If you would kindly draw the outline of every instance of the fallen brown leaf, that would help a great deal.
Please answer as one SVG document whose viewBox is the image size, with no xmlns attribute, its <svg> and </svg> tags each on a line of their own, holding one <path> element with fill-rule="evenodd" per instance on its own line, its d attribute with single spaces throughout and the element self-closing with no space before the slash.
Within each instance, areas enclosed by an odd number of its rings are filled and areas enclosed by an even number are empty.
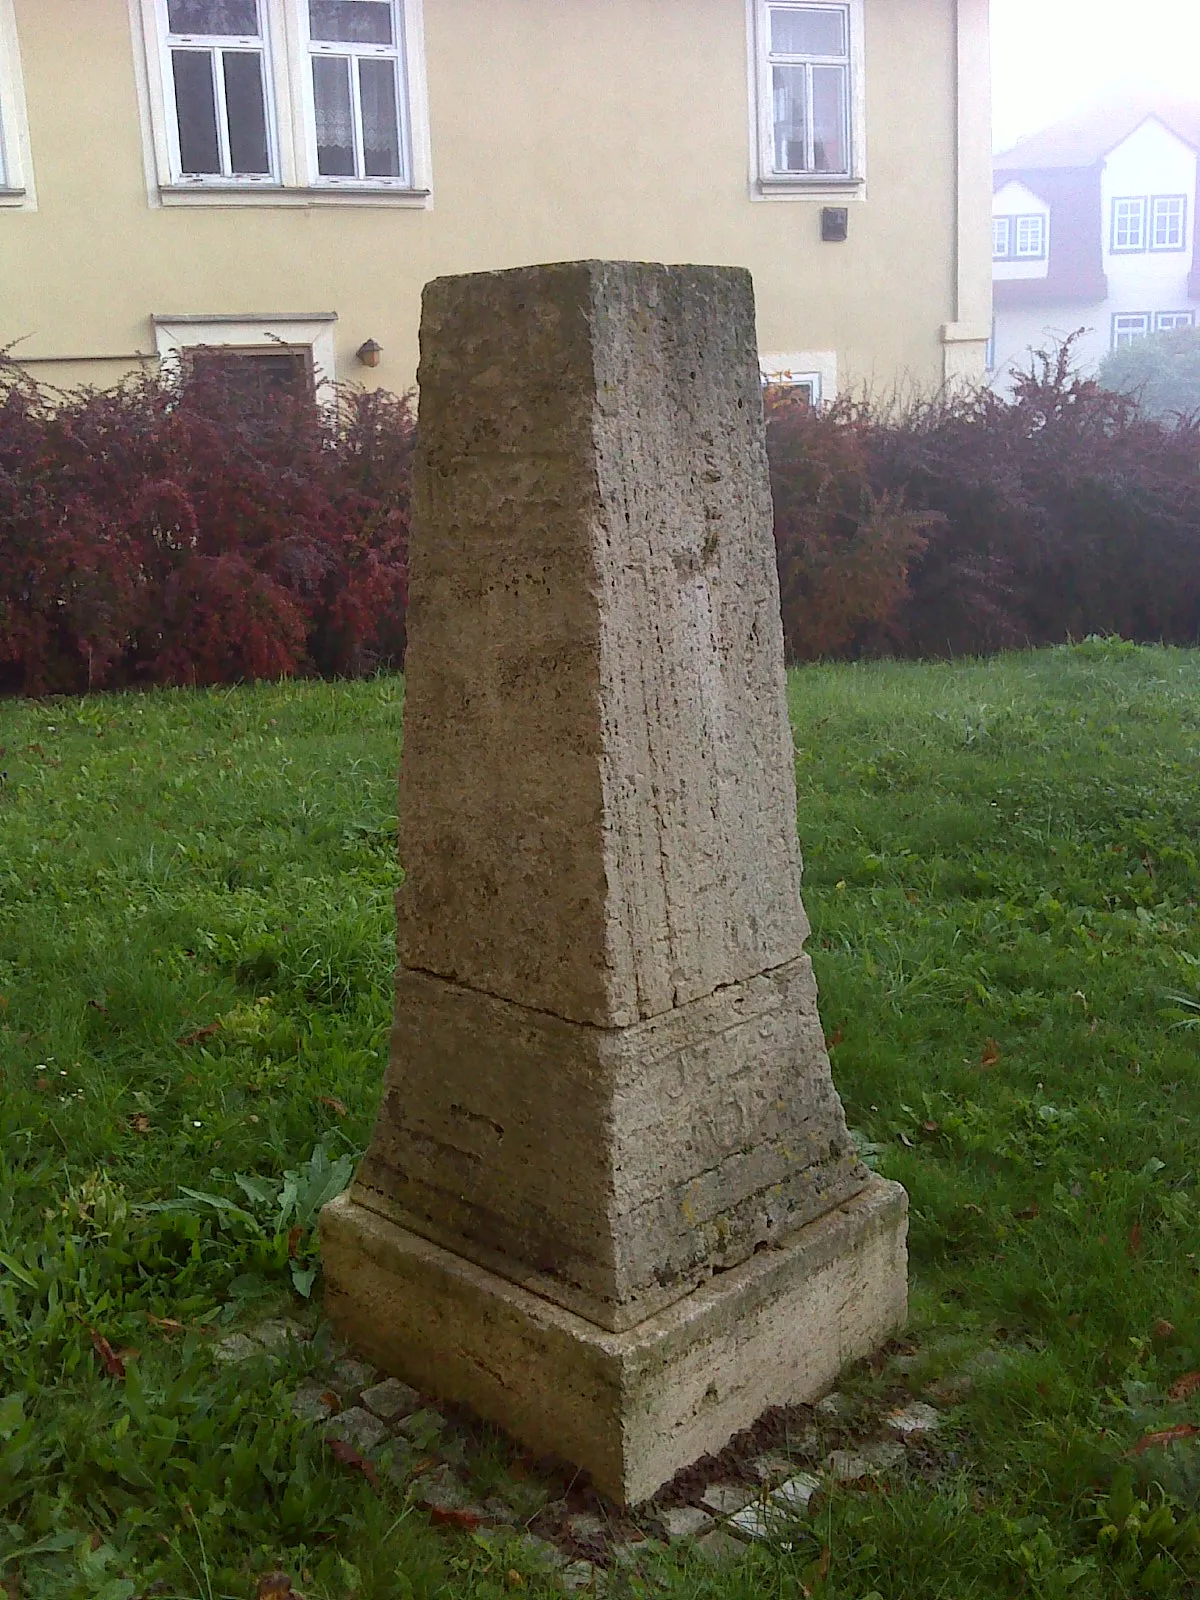
<svg viewBox="0 0 1200 1600">
<path fill-rule="evenodd" d="M 931 1135 L 937 1134 L 940 1130 L 940 1124 L 935 1121 L 931 1120 L 923 1123 L 923 1131 Z"/>
<path fill-rule="evenodd" d="M 147 1320 L 153 1325 L 168 1333 L 184 1332 L 186 1329 L 183 1323 L 171 1318 L 161 1318 L 146 1312 Z"/>
<path fill-rule="evenodd" d="M 302 1225 L 295 1225 L 290 1229 L 287 1240 L 288 1256 L 293 1261 L 296 1257 L 300 1242 L 303 1236 L 304 1230 Z"/>
<path fill-rule="evenodd" d="M 1194 1371 L 1182 1376 L 1171 1385 L 1167 1392 L 1168 1399 L 1175 1401 L 1185 1400 L 1200 1390 L 1200 1372 Z"/>
<path fill-rule="evenodd" d="M 339 1463 L 354 1470 L 360 1471 L 375 1490 L 379 1489 L 378 1477 L 374 1464 L 344 1440 L 332 1440 L 329 1444 L 330 1452 Z"/>
<path fill-rule="evenodd" d="M 844 1042 L 845 1035 L 843 1027 L 838 1026 L 831 1035 L 827 1036 L 825 1042 L 827 1051 L 835 1048 Z"/>
<path fill-rule="evenodd" d="M 141 1135 L 148 1135 L 151 1131 L 150 1117 L 142 1112 L 131 1117 L 130 1124 L 132 1131 Z"/>
<path fill-rule="evenodd" d="M 107 1013 L 107 1006 L 102 1002 L 93 999 L 88 1001 L 88 1007 L 102 1013 Z"/>
<path fill-rule="evenodd" d="M 348 1114 L 346 1105 L 338 1098 L 331 1096 L 324 1095 L 320 1097 L 319 1103 L 329 1109 L 339 1118 L 343 1118 Z"/>
<path fill-rule="evenodd" d="M 93 1346 L 109 1377 L 123 1381 L 126 1376 L 125 1364 L 106 1338 L 93 1328 L 88 1328 Z"/>
<path fill-rule="evenodd" d="M 996 1065 L 1002 1057 L 998 1044 L 993 1038 L 986 1042 L 983 1052 L 980 1057 L 979 1064 L 981 1068 L 990 1068 Z"/>
<path fill-rule="evenodd" d="M 1155 1338 L 1161 1340 L 1168 1340 L 1174 1337 L 1177 1331 L 1174 1324 L 1165 1319 L 1160 1319 L 1155 1324 L 1153 1332 Z"/>
<path fill-rule="evenodd" d="M 255 1600 L 278 1600 L 293 1593 L 293 1585 L 290 1576 L 282 1571 L 274 1571 L 264 1574 L 258 1581 L 255 1593 Z"/>
<path fill-rule="evenodd" d="M 1153 1448 L 1164 1446 L 1200 1435 L 1200 1425 L 1192 1424 L 1180 1424 L 1173 1427 L 1146 1435 L 1133 1446 L 1126 1454 L 1130 1456 L 1140 1455 Z"/>
<path fill-rule="evenodd" d="M 1140 1221 L 1134 1223 L 1130 1231 L 1128 1239 L 1128 1247 L 1130 1255 L 1136 1258 L 1142 1254 L 1142 1231 Z"/>
<path fill-rule="evenodd" d="M 1014 1214 L 1017 1220 L 1032 1220 L 1037 1219 L 1040 1215 L 1040 1205 L 1035 1202 L 1030 1205 L 1026 1208 Z"/>
<path fill-rule="evenodd" d="M 487 1519 L 477 1513 L 466 1509 L 429 1505 L 424 1507 L 434 1525 L 450 1526 L 463 1531 L 473 1531 L 483 1525 Z"/>
<path fill-rule="evenodd" d="M 519 1572 L 514 1569 L 510 1569 L 506 1575 L 506 1582 L 509 1588 L 514 1589 L 522 1589 L 526 1587 L 526 1580 Z"/>
<path fill-rule="evenodd" d="M 215 1022 L 204 1026 L 186 1035 L 180 1037 L 177 1042 L 182 1047 L 192 1047 L 212 1037 L 221 1030 L 221 1023 Z"/>
</svg>

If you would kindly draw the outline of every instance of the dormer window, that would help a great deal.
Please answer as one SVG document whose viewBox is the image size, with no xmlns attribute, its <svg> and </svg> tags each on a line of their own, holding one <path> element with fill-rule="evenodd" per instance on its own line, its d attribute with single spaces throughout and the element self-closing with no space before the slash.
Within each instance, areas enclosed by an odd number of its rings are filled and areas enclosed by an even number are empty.
<svg viewBox="0 0 1200 1600">
<path fill-rule="evenodd" d="M 993 217 L 993 259 L 997 261 L 1035 261 L 1047 259 L 1048 219 L 1043 213 Z"/>
</svg>

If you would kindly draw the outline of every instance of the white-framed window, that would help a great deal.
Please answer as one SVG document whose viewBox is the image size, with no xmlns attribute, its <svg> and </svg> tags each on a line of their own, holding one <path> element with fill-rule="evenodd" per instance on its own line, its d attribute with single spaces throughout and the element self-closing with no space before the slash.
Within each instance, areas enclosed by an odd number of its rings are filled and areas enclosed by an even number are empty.
<svg viewBox="0 0 1200 1600">
<path fill-rule="evenodd" d="M 1181 329 L 1193 328 L 1195 324 L 1195 313 L 1192 309 L 1182 311 L 1174 311 L 1158 312 L 1155 317 L 1155 332 L 1169 332 Z"/>
<path fill-rule="evenodd" d="M 1151 313 L 1115 314 L 1112 319 L 1112 348 L 1119 349 L 1133 344 L 1149 335 L 1152 327 Z"/>
<path fill-rule="evenodd" d="M 764 188 L 842 188 L 863 181 L 864 174 L 865 120 L 863 94 L 863 0 L 797 2 L 793 0 L 752 0 L 751 20 L 757 123 L 757 179 Z"/>
<path fill-rule="evenodd" d="M 993 260 L 1006 260 L 1010 258 L 1012 247 L 1012 218 L 1007 216 L 994 216 L 993 221 Z"/>
<path fill-rule="evenodd" d="M 407 183 L 410 168 L 408 94 L 403 45 L 404 18 L 399 0 L 303 0 L 303 19 L 309 60 L 306 85 L 311 109 L 307 122 L 309 157 L 315 182 Z"/>
<path fill-rule="evenodd" d="M 264 14 L 264 0 L 156 0 L 162 52 L 162 66 L 172 177 L 175 182 L 232 182 L 250 184 L 279 181 L 267 20 Z"/>
<path fill-rule="evenodd" d="M 1117 197 L 1112 201 L 1112 219 L 1110 249 L 1114 253 L 1133 253 L 1145 251 L 1147 236 L 1147 197 Z"/>
<path fill-rule="evenodd" d="M 764 388 L 783 387 L 800 392 L 814 408 L 833 402 L 838 392 L 838 364 L 836 351 L 801 351 L 760 354 L 760 373 Z"/>
<path fill-rule="evenodd" d="M 0 0 L 0 208 L 34 209 L 31 153 L 30 153 L 19 44 L 13 0 Z"/>
<path fill-rule="evenodd" d="M 1150 206 L 1149 247 L 1151 251 L 1183 251 L 1186 246 L 1187 222 L 1187 195 L 1162 195 L 1151 197 Z"/>
<path fill-rule="evenodd" d="M 429 198 L 429 148 L 423 56 L 422 0 L 131 0 L 144 36 L 142 94 L 150 142 L 153 204 L 424 204 Z"/>
<path fill-rule="evenodd" d="M 1047 233 L 1046 218 L 1043 214 L 1019 215 L 1015 220 L 1014 254 L 1017 259 L 1044 259 L 1046 255 Z"/>
</svg>

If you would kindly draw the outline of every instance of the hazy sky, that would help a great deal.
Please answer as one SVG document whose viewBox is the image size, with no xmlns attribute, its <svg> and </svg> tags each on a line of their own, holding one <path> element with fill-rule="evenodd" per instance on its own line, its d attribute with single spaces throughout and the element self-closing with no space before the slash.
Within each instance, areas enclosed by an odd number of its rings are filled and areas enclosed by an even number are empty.
<svg viewBox="0 0 1200 1600">
<path fill-rule="evenodd" d="M 1114 81 L 1134 79 L 1160 85 L 1177 96 L 1200 97 L 1200 0 L 992 0 L 995 140 L 997 150 L 1006 148 L 1019 138 L 1072 112 Z"/>
</svg>

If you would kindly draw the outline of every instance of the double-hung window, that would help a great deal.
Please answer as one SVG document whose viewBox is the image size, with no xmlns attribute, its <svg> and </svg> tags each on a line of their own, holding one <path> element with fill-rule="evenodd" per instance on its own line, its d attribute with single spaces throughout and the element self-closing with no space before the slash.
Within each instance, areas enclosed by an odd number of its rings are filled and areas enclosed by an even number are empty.
<svg viewBox="0 0 1200 1600">
<path fill-rule="evenodd" d="M 861 2 L 796 4 L 789 0 L 756 0 L 756 34 L 760 180 L 764 183 L 847 185 L 860 177 L 862 136 L 859 97 Z"/>
<path fill-rule="evenodd" d="M 5 208 L 34 209 L 32 173 L 15 13 L 11 0 L 0 0 L 0 206 Z"/>
<path fill-rule="evenodd" d="M 165 42 L 164 85 L 168 102 L 170 148 L 176 181 L 277 182 L 271 123 L 267 42 L 262 9 L 265 0 L 159 0 Z"/>
<path fill-rule="evenodd" d="M 403 18 L 397 0 L 303 0 L 311 81 L 311 154 L 318 182 L 352 180 L 362 183 L 404 180 L 409 169 L 403 43 Z"/>
<path fill-rule="evenodd" d="M 421 46 L 421 0 L 139 0 L 147 36 L 145 90 L 158 174 L 158 191 L 164 204 L 241 204 L 257 189 L 262 203 L 280 205 L 314 203 L 377 203 L 422 204 L 428 196 L 428 139 Z M 206 200 L 205 190 L 219 190 L 221 196 Z"/>
<path fill-rule="evenodd" d="M 1130 253 L 1141 252 L 1146 249 L 1147 219 L 1147 201 L 1145 197 L 1122 197 L 1113 199 L 1112 209 L 1111 252 L 1116 253 Z"/>
<path fill-rule="evenodd" d="M 1185 195 L 1152 196 L 1150 207 L 1149 247 L 1151 251 L 1183 251 L 1186 245 L 1187 199 Z"/>
<path fill-rule="evenodd" d="M 1007 216 L 993 217 L 993 260 L 1007 260 L 1011 257 L 1012 218 Z"/>
</svg>

